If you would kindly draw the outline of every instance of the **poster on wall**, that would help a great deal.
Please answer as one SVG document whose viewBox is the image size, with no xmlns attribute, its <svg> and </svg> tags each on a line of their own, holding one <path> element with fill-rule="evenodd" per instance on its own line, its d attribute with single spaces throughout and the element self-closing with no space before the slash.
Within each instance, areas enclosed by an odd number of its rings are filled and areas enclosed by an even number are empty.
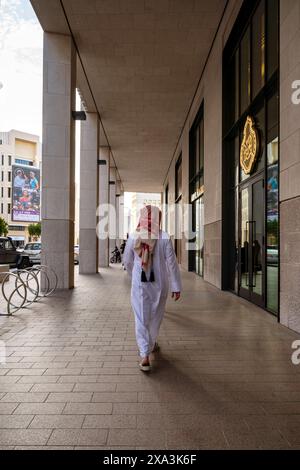
<svg viewBox="0 0 300 470">
<path fill-rule="evenodd" d="M 21 165 L 12 165 L 12 221 L 33 222 L 40 222 L 40 170 L 36 167 Z"/>
</svg>

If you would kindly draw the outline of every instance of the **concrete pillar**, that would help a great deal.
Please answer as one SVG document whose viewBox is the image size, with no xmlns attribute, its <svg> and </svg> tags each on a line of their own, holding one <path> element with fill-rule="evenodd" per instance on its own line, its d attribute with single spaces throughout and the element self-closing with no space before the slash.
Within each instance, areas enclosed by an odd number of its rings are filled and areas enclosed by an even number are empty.
<svg viewBox="0 0 300 470">
<path fill-rule="evenodd" d="M 99 154 L 99 160 L 100 160 L 98 168 L 99 178 L 99 206 L 103 205 L 107 205 L 109 202 L 109 157 L 110 151 L 109 147 L 103 147 L 100 147 Z M 107 237 L 104 239 L 105 233 L 99 233 L 98 249 L 99 255 L 98 259 L 99 261 L 99 267 L 109 267 L 109 241 Z M 106 233 L 108 229 L 106 226 Z"/>
<path fill-rule="evenodd" d="M 109 201 L 110 205 L 114 207 L 116 210 L 116 168 L 114 167 L 110 167 L 109 180 Z M 116 218 L 114 217 L 110 217 L 109 224 L 110 231 L 109 246 L 109 257 L 111 257 L 111 252 L 115 249 L 116 243 L 116 236 L 112 235 L 116 232 Z"/>
<path fill-rule="evenodd" d="M 70 113 L 75 109 L 76 63 L 76 52 L 70 36 L 44 32 L 43 88 L 43 173 L 42 218 L 42 263 L 54 269 L 58 277 L 58 288 L 72 288 L 74 284 L 74 230 L 75 208 L 75 123 Z"/>
<path fill-rule="evenodd" d="M 118 224 L 119 229 L 119 233 L 118 238 L 119 236 L 120 243 L 122 243 L 123 239 L 126 239 L 126 235 L 124 225 L 124 193 L 121 189 L 120 191 L 119 202 L 118 216 L 119 220 L 119 226 Z"/>
<path fill-rule="evenodd" d="M 292 0 L 288 2 L 280 1 L 280 134 L 280 238 L 281 242 L 280 255 L 280 320 L 282 324 L 300 333 L 300 293 L 299 289 L 300 277 L 300 154 L 300 102 L 293 99 L 293 93 L 297 92 L 295 98 L 299 98 L 299 90 L 294 89 L 292 84 L 300 79 L 300 1 Z"/>
<path fill-rule="evenodd" d="M 90 274 L 98 272 L 98 240 L 96 232 L 96 225 L 97 219 L 96 214 L 98 202 L 98 163 L 99 141 L 99 121 L 97 113 L 86 113 L 87 119 L 81 123 L 81 141 L 80 164 L 80 218 L 79 243 L 80 247 L 79 256 L 79 272 L 82 274 Z"/>
</svg>

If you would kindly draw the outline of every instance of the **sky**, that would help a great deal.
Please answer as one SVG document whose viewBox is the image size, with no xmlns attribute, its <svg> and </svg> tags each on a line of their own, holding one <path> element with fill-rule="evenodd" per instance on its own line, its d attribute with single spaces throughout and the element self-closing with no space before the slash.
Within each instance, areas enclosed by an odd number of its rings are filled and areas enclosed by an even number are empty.
<svg viewBox="0 0 300 470">
<path fill-rule="evenodd" d="M 42 136 L 42 78 L 43 33 L 29 0 L 0 0 L 0 81 L 3 85 L 0 91 L 0 131 L 7 131 L 14 129 Z"/>
</svg>

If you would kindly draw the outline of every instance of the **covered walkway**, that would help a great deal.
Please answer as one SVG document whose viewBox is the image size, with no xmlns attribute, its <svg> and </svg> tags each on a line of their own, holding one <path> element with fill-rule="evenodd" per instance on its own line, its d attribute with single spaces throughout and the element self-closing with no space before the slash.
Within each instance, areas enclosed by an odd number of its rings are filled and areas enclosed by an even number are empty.
<svg viewBox="0 0 300 470">
<path fill-rule="evenodd" d="M 225 449 L 266 448 L 287 449 L 300 447 L 300 368 L 291 364 L 291 343 L 297 338 L 296 334 L 278 324 L 272 316 L 231 294 L 222 292 L 190 273 L 183 272 L 184 290 L 182 300 L 176 304 L 170 300 L 160 335 L 161 351 L 156 355 L 152 374 L 144 375 L 138 370 L 133 318 L 130 307 L 130 287 L 125 273 L 118 267 L 103 269 L 101 275 L 77 275 L 77 287 L 70 291 L 64 291 L 9 319 L 0 318 L 1 338 L 7 345 L 7 364 L 0 366 L 0 448 L 27 449 L 31 448 L 158 449 Z"/>
</svg>

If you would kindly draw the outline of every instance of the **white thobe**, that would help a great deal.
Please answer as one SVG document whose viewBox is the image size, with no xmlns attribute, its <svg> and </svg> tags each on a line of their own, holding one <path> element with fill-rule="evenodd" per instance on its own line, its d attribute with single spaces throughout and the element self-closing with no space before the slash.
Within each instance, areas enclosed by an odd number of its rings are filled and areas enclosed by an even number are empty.
<svg viewBox="0 0 300 470">
<path fill-rule="evenodd" d="M 156 243 L 153 256 L 153 270 L 155 279 L 154 282 L 141 282 L 141 259 L 134 249 L 134 235 L 128 238 L 124 255 L 124 266 L 131 277 L 132 281 L 131 292 L 131 303 L 135 318 L 135 327 L 137 343 L 141 357 L 148 356 L 151 352 L 157 339 L 164 312 L 169 289 L 173 292 L 181 292 L 181 278 L 179 269 L 172 243 L 167 232 L 160 231 L 159 238 Z M 146 274 L 148 280 L 150 274 L 149 270 Z"/>
</svg>

